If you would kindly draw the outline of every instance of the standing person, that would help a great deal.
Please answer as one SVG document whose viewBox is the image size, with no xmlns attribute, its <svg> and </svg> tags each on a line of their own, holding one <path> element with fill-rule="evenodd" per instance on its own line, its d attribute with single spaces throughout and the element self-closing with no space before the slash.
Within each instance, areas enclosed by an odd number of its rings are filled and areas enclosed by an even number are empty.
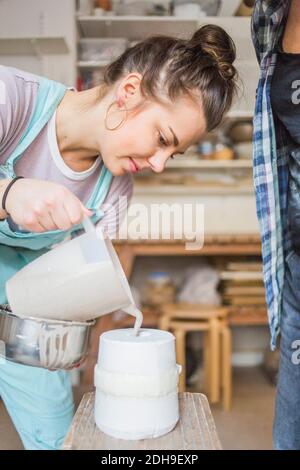
<svg viewBox="0 0 300 470">
<path fill-rule="evenodd" d="M 300 369 L 298 353 L 300 342 L 300 158 L 300 0 L 265 1 L 256 0 L 252 21 L 253 40 L 260 66 L 260 78 L 257 90 L 254 124 L 254 180 L 256 192 L 257 211 L 261 229 L 264 277 L 272 339 L 272 347 L 275 348 L 277 335 L 281 332 L 280 349 L 280 364 L 273 435 L 275 449 L 300 449 Z"/>
<path fill-rule="evenodd" d="M 190 40 L 161 37 L 150 38 L 129 49 L 107 68 L 103 85 L 81 92 L 68 90 L 61 84 L 11 68 L 0 67 L 0 175 L 0 219 L 0 303 L 6 302 L 5 283 L 14 273 L 79 227 L 84 217 L 91 216 L 95 222 L 114 230 L 118 224 L 113 215 L 118 209 L 119 196 L 130 195 L 132 187 L 131 174 L 147 168 L 157 173 L 162 172 L 168 159 L 177 153 L 183 153 L 193 143 L 199 140 L 204 132 L 215 128 L 231 105 L 236 86 L 236 72 L 233 63 L 235 59 L 235 47 L 227 33 L 219 27 L 208 25 L 199 29 Z M 27 449 L 59 449 L 72 419 L 73 406 L 70 377 L 66 371 L 51 371 L 8 362 L 0 366 L 0 394 Z M 102 221 L 99 209 L 105 210 Z"/>
</svg>

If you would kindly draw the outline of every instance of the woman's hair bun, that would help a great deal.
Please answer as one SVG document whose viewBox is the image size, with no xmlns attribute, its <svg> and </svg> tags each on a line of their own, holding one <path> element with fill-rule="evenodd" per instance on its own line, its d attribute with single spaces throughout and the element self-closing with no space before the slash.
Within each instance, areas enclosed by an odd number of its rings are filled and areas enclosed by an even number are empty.
<svg viewBox="0 0 300 470">
<path fill-rule="evenodd" d="M 188 44 L 192 49 L 199 54 L 199 52 L 208 57 L 217 65 L 219 73 L 224 80 L 233 80 L 236 76 L 236 70 L 233 64 L 236 58 L 236 50 L 234 42 L 224 29 L 216 25 L 204 25 L 195 32 Z"/>
</svg>

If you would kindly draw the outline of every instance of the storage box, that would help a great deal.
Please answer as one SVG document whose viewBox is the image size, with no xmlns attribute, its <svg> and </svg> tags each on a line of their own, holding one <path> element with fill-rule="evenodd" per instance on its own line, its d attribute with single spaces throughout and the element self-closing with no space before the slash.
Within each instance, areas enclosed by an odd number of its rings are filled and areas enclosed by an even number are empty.
<svg viewBox="0 0 300 470">
<path fill-rule="evenodd" d="M 118 57 L 125 51 L 128 45 L 128 40 L 121 38 L 91 38 L 87 39 L 81 39 L 79 42 L 79 56 L 80 60 L 85 61 L 105 61 L 109 62 L 116 59 Z"/>
</svg>

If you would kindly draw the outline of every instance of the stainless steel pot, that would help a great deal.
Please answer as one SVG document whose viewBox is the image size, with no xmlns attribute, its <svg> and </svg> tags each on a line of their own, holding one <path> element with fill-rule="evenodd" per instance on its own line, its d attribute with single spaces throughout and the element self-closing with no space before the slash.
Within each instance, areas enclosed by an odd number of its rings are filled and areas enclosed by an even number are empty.
<svg viewBox="0 0 300 470">
<path fill-rule="evenodd" d="M 89 337 L 91 327 L 95 324 L 94 320 L 86 322 L 77 322 L 54 320 L 39 319 L 31 317 L 23 318 L 18 317 L 12 313 L 8 305 L 0 305 L 0 358 L 26 365 L 45 368 L 53 370 L 62 369 L 69 369 L 78 365 L 83 361 L 87 353 Z"/>
</svg>

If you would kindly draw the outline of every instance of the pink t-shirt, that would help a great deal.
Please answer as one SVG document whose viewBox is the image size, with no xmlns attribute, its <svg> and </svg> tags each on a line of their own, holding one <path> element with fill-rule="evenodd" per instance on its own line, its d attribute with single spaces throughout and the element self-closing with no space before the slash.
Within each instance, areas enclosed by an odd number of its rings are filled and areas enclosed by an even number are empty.
<svg viewBox="0 0 300 470">
<path fill-rule="evenodd" d="M 76 172 L 66 165 L 59 151 L 56 135 L 55 122 L 56 112 L 39 134 L 15 164 L 15 174 L 30 178 L 51 181 L 61 184 L 66 187 L 85 204 L 89 197 L 97 181 L 102 165 L 102 160 L 100 156 L 90 168 L 83 172 Z M 16 147 L 30 119 L 34 106 L 38 90 L 40 77 L 11 67 L 0 66 L 0 165 L 4 163 Z M 126 199 L 120 196 L 126 196 L 128 203 L 132 195 L 133 183 L 131 174 L 114 177 L 107 196 L 101 208 L 104 213 L 103 219 L 99 222 L 105 229 L 110 237 L 114 237 L 119 224 L 126 213 Z M 10 225 L 15 226 L 11 220 Z"/>
</svg>

